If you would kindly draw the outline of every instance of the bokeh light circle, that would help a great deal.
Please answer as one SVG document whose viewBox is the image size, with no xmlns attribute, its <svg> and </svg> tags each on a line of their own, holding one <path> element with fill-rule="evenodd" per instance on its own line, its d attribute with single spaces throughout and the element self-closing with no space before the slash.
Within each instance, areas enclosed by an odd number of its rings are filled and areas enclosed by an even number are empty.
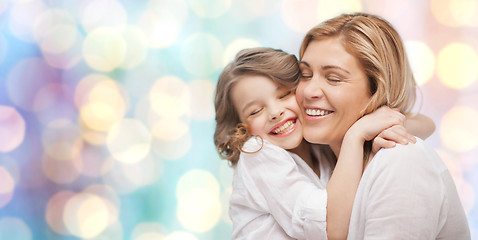
<svg viewBox="0 0 478 240">
<path fill-rule="evenodd" d="M 146 35 L 150 48 L 164 48 L 170 46 L 175 43 L 182 27 L 188 16 L 188 7 L 183 0 L 168 1 L 164 0 L 153 0 L 149 1 L 147 10 L 143 12 L 138 22 L 138 26 Z"/>
<path fill-rule="evenodd" d="M 126 54 L 126 42 L 119 30 L 113 28 L 103 27 L 99 27 L 88 34 L 83 43 L 83 56 L 87 64 L 92 68 L 99 71 L 109 72 L 121 66 L 125 60 Z"/>
<path fill-rule="evenodd" d="M 8 43 L 5 37 L 1 34 L 0 35 L 0 64 L 5 60 L 8 50 Z"/>
<path fill-rule="evenodd" d="M 0 156 L 0 167 L 3 167 L 9 174 L 12 178 L 15 183 L 19 183 L 21 178 L 20 173 L 20 166 L 17 159 L 7 155 L 2 155 L 4 156 Z"/>
<path fill-rule="evenodd" d="M 179 159 L 185 155 L 189 152 L 192 145 L 191 133 L 188 132 L 176 140 L 166 140 L 153 137 L 152 146 L 153 151 L 157 156 L 166 160 L 174 160 Z"/>
<path fill-rule="evenodd" d="M 78 193 L 68 200 L 65 206 L 63 217 L 64 223 L 70 233 L 81 238 L 92 238 L 97 236 L 107 228 L 110 216 L 108 206 L 105 202 L 106 200 L 96 195 L 88 193 Z"/>
<path fill-rule="evenodd" d="M 81 152 L 82 168 L 82 174 L 89 177 L 94 178 L 103 176 L 109 172 L 113 168 L 115 161 L 108 151 L 104 146 L 90 145 L 84 145 L 84 146 Z"/>
<path fill-rule="evenodd" d="M 79 84 L 76 91 L 75 98 L 77 102 L 81 102 L 82 99 L 87 101 L 80 108 L 80 113 L 82 121 L 90 128 L 97 131 L 107 132 L 111 126 L 123 118 L 126 112 L 127 106 L 126 107 L 127 101 L 123 87 L 116 82 L 110 79 L 95 75 L 85 79 L 85 84 L 80 86 Z"/>
<path fill-rule="evenodd" d="M 86 1 L 83 10 L 80 15 L 83 28 L 89 32 L 93 31 L 100 27 L 117 27 L 126 24 L 127 20 L 127 13 L 122 4 L 115 0 L 96 0 L 92 1 Z"/>
<path fill-rule="evenodd" d="M 194 13 L 203 18 L 216 18 L 220 16 L 226 12 L 229 8 L 231 4 L 231 0 L 189 0 L 189 2 L 190 6 Z"/>
<path fill-rule="evenodd" d="M 448 45 L 439 52 L 437 67 L 437 74 L 441 82 L 447 86 L 452 88 L 461 89 L 465 88 L 470 85 L 478 79 L 478 56 L 476 51 L 470 46 L 463 43 L 454 42 Z"/>
<path fill-rule="evenodd" d="M 65 11 L 57 9 L 53 10 L 48 10 L 43 13 L 35 23 L 34 33 L 35 39 L 42 51 L 47 53 L 58 54 L 66 51 L 71 48 L 76 40 L 78 34 L 76 23 L 72 15 Z"/>
<path fill-rule="evenodd" d="M 362 5 L 360 0 L 322 0 L 318 2 L 318 7 L 317 5 L 318 11 L 318 19 L 317 23 L 319 23 L 331 18 L 347 12 L 361 12 L 362 10 Z"/>
<path fill-rule="evenodd" d="M 202 33 L 196 33 L 186 39 L 182 45 L 181 54 L 181 59 L 184 66 L 188 72 L 197 76 L 207 76 L 217 70 L 222 66 L 223 52 L 223 47 L 220 41 L 214 36 L 210 34 Z"/>
<path fill-rule="evenodd" d="M 4 12 L 7 8 L 9 3 L 9 0 L 0 0 L 0 15 L 4 13 Z"/>
<path fill-rule="evenodd" d="M 80 133 L 78 127 L 70 121 L 65 119 L 59 119 L 49 123 L 44 130 L 42 136 L 42 140 L 43 146 L 47 155 L 53 159 L 60 160 L 64 160 L 68 161 L 79 155 L 81 150 L 82 144 Z"/>
<path fill-rule="evenodd" d="M 173 232 L 167 235 L 163 240 L 199 240 L 192 234 L 187 232 L 183 232 L 178 231 L 174 232 Z"/>
<path fill-rule="evenodd" d="M 435 63 L 435 57 L 431 49 L 425 43 L 417 41 L 406 41 L 405 44 L 407 55 L 409 61 L 416 81 L 419 86 L 423 85 L 430 80 L 434 73 Z"/>
<path fill-rule="evenodd" d="M 243 22 L 250 22 L 259 18 L 268 16 L 272 14 L 274 10 L 273 6 L 278 3 L 274 0 L 243 0 L 239 1 L 232 1 L 231 6 L 228 11 L 227 16 L 233 16 L 236 21 Z"/>
<path fill-rule="evenodd" d="M 197 169 L 193 169 L 185 173 L 179 180 L 176 189 L 176 198 L 183 198 L 183 194 L 184 194 L 195 189 L 204 189 L 209 192 L 215 195 L 219 196 L 220 192 L 220 187 L 218 182 L 214 175 L 208 171 L 204 170 Z"/>
<path fill-rule="evenodd" d="M 0 208 L 1 208 L 8 204 L 11 200 L 13 196 L 13 192 L 15 187 L 15 183 L 14 180 L 8 171 L 4 167 L 0 166 Z"/>
<path fill-rule="evenodd" d="M 154 124 L 152 128 L 152 137 L 169 142 L 173 142 L 179 139 L 189 133 L 190 129 L 189 130 L 189 125 L 180 119 L 167 118 L 158 119 Z M 168 128 L 164 128 L 164 126 L 168 126 Z"/>
<path fill-rule="evenodd" d="M 210 120 L 214 119 L 215 112 L 213 103 L 214 101 L 215 84 L 208 80 L 194 80 L 189 83 L 190 101 L 190 113 L 192 118 L 199 121 L 203 121 Z"/>
<path fill-rule="evenodd" d="M 2 217 L 4 218 L 0 218 L 0 239 L 12 239 L 31 240 L 32 238 L 32 232 L 30 228 L 22 219 L 14 217 Z"/>
<path fill-rule="evenodd" d="M 158 179 L 161 175 L 162 169 L 162 161 L 159 159 L 155 159 L 149 156 L 140 162 L 135 164 L 124 164 L 120 165 L 125 176 L 124 180 L 128 180 L 131 183 L 139 187 L 154 183 L 154 181 Z"/>
<path fill-rule="evenodd" d="M 6 84 L 8 96 L 16 105 L 25 110 L 34 111 L 38 111 L 38 104 L 36 100 L 38 92 L 45 86 L 51 83 L 58 81 L 59 77 L 59 73 L 51 67 L 41 58 L 26 58 L 15 64 L 15 65 L 11 70 L 8 76 Z M 28 72 L 24 70 L 28 68 Z"/>
<path fill-rule="evenodd" d="M 145 35 L 141 29 L 135 26 L 129 25 L 122 28 L 121 33 L 126 44 L 125 55 L 124 61 L 120 65 L 121 68 L 129 70 L 135 68 L 141 64 L 145 59 L 147 55 L 148 51 L 147 40 Z"/>
<path fill-rule="evenodd" d="M 63 218 L 64 209 L 66 204 L 76 193 L 69 191 L 61 191 L 52 196 L 48 201 L 46 208 L 46 212 L 45 217 L 49 227 L 54 231 L 59 234 L 70 234 L 64 223 Z"/>
<path fill-rule="evenodd" d="M 217 224 L 221 217 L 222 213 L 222 206 L 220 198 L 216 193 L 203 188 L 197 188 L 183 193 L 178 200 L 177 217 L 182 226 L 190 231 L 201 232 L 206 232 L 212 229 Z"/>
<path fill-rule="evenodd" d="M 261 45 L 260 43 L 252 39 L 240 38 L 235 40 L 226 46 L 223 59 L 223 67 L 224 67 L 232 61 L 233 61 L 237 53 L 241 50 L 247 48 L 260 47 Z"/>
<path fill-rule="evenodd" d="M 18 111 L 16 109 L 9 106 L 4 106 L 0 105 L 0 152 L 9 152 L 17 148 L 23 141 L 25 137 L 25 133 L 26 127 L 25 121 Z"/>
<path fill-rule="evenodd" d="M 293 30 L 297 32 L 305 33 L 314 26 L 318 24 L 317 19 L 318 18 L 317 13 L 317 1 L 301 0 L 284 0 L 282 4 L 282 15 L 287 26 Z"/>
<path fill-rule="evenodd" d="M 79 62 L 83 60 L 82 53 L 82 45 L 84 40 L 84 36 L 80 34 L 76 34 L 76 38 L 72 40 L 72 45 L 68 49 L 63 52 L 59 53 L 52 53 L 46 52 L 42 47 L 42 53 L 43 57 L 48 64 L 53 67 L 60 69 L 68 69 L 76 66 Z"/>
<path fill-rule="evenodd" d="M 149 94 L 150 104 L 155 113 L 162 117 L 169 118 L 177 118 L 186 114 L 189 114 L 189 106 L 190 96 L 189 89 L 185 83 L 180 79 L 174 76 L 167 76 L 161 78 L 155 82 Z"/>
<path fill-rule="evenodd" d="M 54 182 L 58 184 L 64 184 L 71 183 L 77 179 L 82 171 L 83 165 L 82 160 L 78 155 L 68 160 L 58 161 L 60 160 L 55 159 L 50 156 L 45 154 L 42 159 L 42 166 L 43 172 L 47 178 Z"/>
<path fill-rule="evenodd" d="M 118 221 L 120 204 L 121 204 L 120 199 L 114 189 L 109 186 L 101 184 L 94 184 L 89 186 L 83 190 L 83 193 L 88 193 L 101 197 L 106 205 L 108 209 L 109 215 L 108 213 L 109 218 L 108 225 L 114 224 Z"/>
<path fill-rule="evenodd" d="M 12 6 L 10 10 L 9 28 L 13 35 L 19 39 L 28 42 L 34 42 L 34 37 L 33 33 L 34 31 L 34 26 L 37 20 L 47 9 L 47 7 L 42 0 L 26 0 L 24 1 L 12 1 Z"/>
<path fill-rule="evenodd" d="M 115 159 L 124 163 L 135 163 L 141 161 L 149 154 L 151 141 L 151 136 L 148 129 L 139 121 L 132 119 L 123 119 L 112 126 L 109 130 L 107 141 L 108 148 L 112 155 Z"/>
<path fill-rule="evenodd" d="M 431 4 L 430 2 L 432 12 L 435 18 L 442 24 L 453 27 L 466 26 L 478 26 L 478 3 L 474 0 L 431 0 Z"/>
<path fill-rule="evenodd" d="M 140 162 L 129 164 L 124 163 L 116 161 L 112 168 L 103 178 L 104 182 L 118 193 L 121 194 L 128 194 L 146 185 L 154 183 L 161 176 L 162 170 L 162 160 L 148 156 Z"/>
<path fill-rule="evenodd" d="M 444 115 L 441 121 L 440 128 L 440 133 L 441 139 L 444 145 L 450 149 L 459 152 L 465 152 L 470 150 L 478 146 L 478 125 L 476 124 L 478 121 L 478 111 L 470 107 L 464 106 L 455 106 Z"/>
<path fill-rule="evenodd" d="M 134 229 L 132 233 L 132 240 L 164 240 L 166 231 L 164 227 L 159 223 L 153 222 L 140 222 Z"/>
</svg>

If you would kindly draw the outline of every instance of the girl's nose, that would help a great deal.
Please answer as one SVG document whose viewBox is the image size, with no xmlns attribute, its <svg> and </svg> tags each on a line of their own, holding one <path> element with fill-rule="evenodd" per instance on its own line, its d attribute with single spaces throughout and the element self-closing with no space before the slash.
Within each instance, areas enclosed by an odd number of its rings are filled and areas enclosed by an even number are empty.
<svg viewBox="0 0 478 240">
<path fill-rule="evenodd" d="M 280 117 L 284 115 L 284 109 L 280 108 L 278 108 L 270 112 L 270 120 L 276 120 L 280 118 Z"/>
</svg>

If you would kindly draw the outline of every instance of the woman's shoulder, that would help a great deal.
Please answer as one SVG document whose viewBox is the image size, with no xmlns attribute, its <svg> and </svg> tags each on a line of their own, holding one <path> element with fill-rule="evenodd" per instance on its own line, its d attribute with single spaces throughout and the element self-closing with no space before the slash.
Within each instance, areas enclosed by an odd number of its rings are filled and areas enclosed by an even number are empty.
<svg viewBox="0 0 478 240">
<path fill-rule="evenodd" d="M 406 169 L 423 167 L 429 169 L 435 169 L 440 172 L 447 169 L 446 167 L 441 159 L 434 149 L 421 139 L 417 137 L 417 143 L 409 143 L 406 145 L 397 144 L 395 147 L 391 148 L 383 149 L 379 150 L 373 158 L 369 165 L 374 165 L 382 168 L 386 167 L 387 168 L 397 168 L 405 170 Z"/>
</svg>

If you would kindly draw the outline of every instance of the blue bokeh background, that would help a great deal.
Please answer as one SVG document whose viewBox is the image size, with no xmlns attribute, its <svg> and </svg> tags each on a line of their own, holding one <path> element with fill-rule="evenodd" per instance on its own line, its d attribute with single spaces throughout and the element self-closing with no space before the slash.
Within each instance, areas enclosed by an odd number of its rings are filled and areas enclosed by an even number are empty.
<svg viewBox="0 0 478 240">
<path fill-rule="evenodd" d="M 394 25 L 404 40 L 415 75 L 420 86 L 416 110 L 432 118 L 437 126 L 436 132 L 426 140 L 440 154 L 452 173 L 468 218 L 473 238 L 478 238 L 478 176 L 478 60 L 478 0 L 379 1 L 375 0 L 121 0 L 0 0 L 0 239 L 165 239 L 169 240 L 230 239 L 231 223 L 228 217 L 228 199 L 231 192 L 232 171 L 225 161 L 219 159 L 212 140 L 215 125 L 213 99 L 215 85 L 220 71 L 241 48 L 259 46 L 273 47 L 297 54 L 302 38 L 307 30 L 321 21 L 345 12 L 364 11 L 381 15 Z"/>
</svg>

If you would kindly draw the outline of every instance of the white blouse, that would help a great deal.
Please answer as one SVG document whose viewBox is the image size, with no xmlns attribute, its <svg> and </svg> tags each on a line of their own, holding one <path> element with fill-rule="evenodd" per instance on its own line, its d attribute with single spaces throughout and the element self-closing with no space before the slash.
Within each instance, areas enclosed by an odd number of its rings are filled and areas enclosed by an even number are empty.
<svg viewBox="0 0 478 240">
<path fill-rule="evenodd" d="M 349 229 L 348 239 L 401 239 L 414 240 L 439 239 L 462 240 L 471 238 L 466 217 L 453 180 L 447 168 L 434 150 L 424 143 L 421 139 L 417 139 L 417 144 L 399 145 L 393 148 L 380 150 L 371 161 L 365 170 L 358 188 L 353 207 Z"/>
<path fill-rule="evenodd" d="M 321 175 L 320 180 L 312 170 L 298 155 L 289 152 L 264 140 L 261 151 L 257 151 L 261 146 L 261 139 L 251 138 L 245 143 L 243 150 L 247 152 L 258 152 L 254 153 L 241 153 L 240 159 L 234 169 L 233 182 L 233 191 L 231 196 L 229 213 L 233 223 L 232 239 L 327 239 L 326 232 L 326 213 L 327 199 L 326 186 L 331 174 L 330 162 L 322 160 L 318 157 Z M 312 148 L 315 156 L 319 156 L 318 148 Z"/>
</svg>

